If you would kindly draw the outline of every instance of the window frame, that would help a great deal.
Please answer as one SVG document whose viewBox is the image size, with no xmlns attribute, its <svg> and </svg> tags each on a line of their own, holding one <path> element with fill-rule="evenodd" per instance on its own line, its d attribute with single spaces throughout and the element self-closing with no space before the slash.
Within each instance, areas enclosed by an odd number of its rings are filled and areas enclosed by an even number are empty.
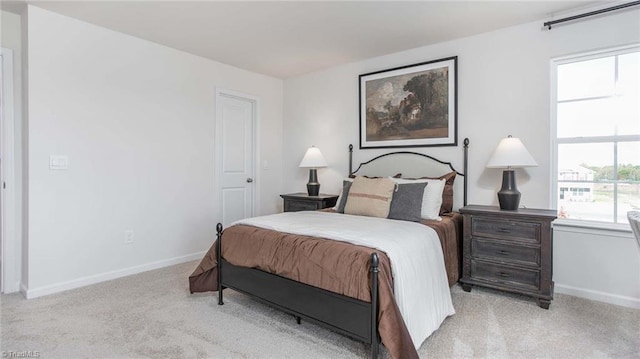
<svg viewBox="0 0 640 359">
<path fill-rule="evenodd" d="M 592 220 L 560 218 L 556 220 L 559 224 L 580 227 L 630 231 L 630 224 L 617 222 L 618 210 L 618 184 L 626 182 L 617 180 L 618 161 L 617 156 L 617 145 L 621 142 L 633 142 L 640 141 L 640 134 L 629 135 L 574 137 L 558 139 L 557 130 L 558 121 L 557 117 L 558 99 L 558 66 L 566 64 L 612 56 L 617 56 L 640 51 L 640 43 L 623 46 L 552 58 L 550 62 L 550 132 L 551 140 L 550 163 L 552 164 L 550 180 L 550 202 L 554 208 L 558 209 L 559 184 L 558 179 L 558 149 L 560 144 L 601 143 L 611 143 L 614 147 L 614 154 L 613 161 L 615 180 L 611 180 L 614 184 L 614 206 L 612 214 L 615 222 L 607 222 Z M 595 96 L 569 100 L 565 100 L 561 102 L 592 100 L 602 98 L 608 98 L 612 96 Z M 597 183 L 594 181 L 585 181 L 585 183 Z M 616 82 L 618 75 L 616 66 Z"/>
</svg>

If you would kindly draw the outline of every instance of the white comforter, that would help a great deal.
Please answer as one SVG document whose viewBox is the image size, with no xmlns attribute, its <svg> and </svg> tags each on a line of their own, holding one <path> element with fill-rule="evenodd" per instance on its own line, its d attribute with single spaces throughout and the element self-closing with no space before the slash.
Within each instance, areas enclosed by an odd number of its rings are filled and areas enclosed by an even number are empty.
<svg viewBox="0 0 640 359">
<path fill-rule="evenodd" d="M 306 211 L 302 212 L 289 212 L 241 220 L 234 223 L 247 225 L 294 234 L 327 238 L 378 249 L 386 253 L 390 260 L 394 282 L 394 293 L 397 304 L 417 350 L 424 340 L 436 330 L 447 316 L 455 314 L 451 298 L 441 245 L 436 233 L 433 229 L 422 224 L 411 222 L 324 212 Z"/>
</svg>

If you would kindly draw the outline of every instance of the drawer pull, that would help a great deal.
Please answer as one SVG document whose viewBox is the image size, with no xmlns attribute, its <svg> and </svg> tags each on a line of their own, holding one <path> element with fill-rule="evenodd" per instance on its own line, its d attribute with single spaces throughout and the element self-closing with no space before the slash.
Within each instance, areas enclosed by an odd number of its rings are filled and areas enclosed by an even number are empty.
<svg viewBox="0 0 640 359">
<path fill-rule="evenodd" d="M 497 275 L 497 276 L 505 278 L 511 276 L 507 273 L 501 272 L 499 272 L 495 274 Z"/>
<path fill-rule="evenodd" d="M 509 255 L 510 253 L 509 251 L 501 250 L 500 249 L 497 253 L 497 254 L 504 255 Z"/>
<path fill-rule="evenodd" d="M 497 228 L 497 232 L 504 233 L 510 233 L 510 229 L 504 228 Z"/>
</svg>

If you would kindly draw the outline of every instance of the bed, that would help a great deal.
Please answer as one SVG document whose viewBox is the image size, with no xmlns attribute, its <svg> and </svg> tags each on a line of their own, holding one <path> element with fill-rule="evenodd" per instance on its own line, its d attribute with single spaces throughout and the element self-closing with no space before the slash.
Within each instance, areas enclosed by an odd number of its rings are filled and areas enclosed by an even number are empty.
<svg viewBox="0 0 640 359">
<path fill-rule="evenodd" d="M 405 256 L 396 249 L 381 250 L 379 245 L 360 242 L 361 238 L 332 238 L 332 235 L 344 236 L 348 229 L 325 232 L 296 232 L 300 227 L 321 227 L 326 220 L 326 228 L 335 229 L 334 220 L 345 221 L 351 215 L 335 213 L 336 208 L 322 213 L 285 213 L 268 218 L 259 217 L 235 224 L 223 230 L 221 223 L 217 227 L 217 240 L 189 278 L 191 292 L 218 291 L 218 305 L 223 305 L 223 289 L 230 288 L 258 299 L 295 316 L 299 323 L 303 318 L 371 345 L 371 358 L 377 358 L 381 340 L 393 358 L 417 358 L 417 348 L 424 338 L 416 340 L 412 328 L 423 325 L 405 315 L 405 302 L 415 301 L 416 296 L 398 293 L 399 287 L 410 294 L 412 280 L 403 279 L 395 272 L 405 264 L 389 258 Z M 398 168 L 403 167 L 403 177 L 441 176 L 448 173 L 462 180 L 448 182 L 447 190 L 453 191 L 451 207 L 455 210 L 466 204 L 468 142 L 465 138 L 463 150 L 463 172 L 457 171 L 450 162 L 442 161 L 427 155 L 406 151 L 387 153 L 362 163 L 353 171 L 353 147 L 349 146 L 349 174 L 359 181 L 362 175 L 388 176 L 397 173 Z M 433 273 L 433 277 L 444 276 L 447 291 L 459 279 L 461 260 L 461 217 L 457 212 L 441 213 L 442 220 L 420 220 L 420 224 L 413 223 L 405 225 L 421 233 L 427 229 L 436 234 L 437 249 L 439 259 L 424 261 L 421 271 L 438 273 L 428 268 L 430 262 L 444 261 L 443 275 Z M 375 237 L 390 238 L 395 236 L 383 233 L 391 222 L 402 222 L 384 219 L 360 218 L 363 222 L 357 227 L 369 229 L 367 241 Z M 442 301 L 440 294 L 433 294 L 435 306 Z M 433 328 L 421 328 L 430 335 Z M 441 312 L 448 314 L 444 304 Z M 296 223 L 307 219 L 308 224 Z M 416 159 L 423 162 L 416 166 Z"/>
</svg>

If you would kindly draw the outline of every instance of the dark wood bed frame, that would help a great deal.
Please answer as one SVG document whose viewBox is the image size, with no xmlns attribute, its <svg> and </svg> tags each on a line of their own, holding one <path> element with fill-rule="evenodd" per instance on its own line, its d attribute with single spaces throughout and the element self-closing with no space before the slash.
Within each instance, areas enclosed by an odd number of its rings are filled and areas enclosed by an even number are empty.
<svg viewBox="0 0 640 359">
<path fill-rule="evenodd" d="M 218 304 L 223 305 L 223 289 L 228 288 L 243 293 L 288 313 L 292 314 L 300 325 L 301 317 L 342 334 L 371 345 L 371 358 L 378 358 L 380 337 L 378 331 L 378 283 L 379 261 L 377 253 L 372 253 L 369 269 L 371 273 L 371 287 L 372 299 L 370 303 L 338 294 L 256 269 L 236 266 L 231 264 L 222 258 L 222 224 L 218 222 L 217 227 Z M 362 162 L 356 170 L 352 171 L 352 161 L 353 146 L 349 145 L 349 174 L 355 174 L 363 166 L 380 158 L 395 154 L 410 154 L 425 157 L 448 166 L 459 175 L 464 177 L 464 206 L 467 201 L 467 190 L 468 150 L 469 140 L 465 137 L 464 144 L 464 174 L 455 170 L 451 163 L 442 161 L 428 155 L 414 152 L 403 151 L 384 154 L 376 157 L 366 162 Z"/>
</svg>

